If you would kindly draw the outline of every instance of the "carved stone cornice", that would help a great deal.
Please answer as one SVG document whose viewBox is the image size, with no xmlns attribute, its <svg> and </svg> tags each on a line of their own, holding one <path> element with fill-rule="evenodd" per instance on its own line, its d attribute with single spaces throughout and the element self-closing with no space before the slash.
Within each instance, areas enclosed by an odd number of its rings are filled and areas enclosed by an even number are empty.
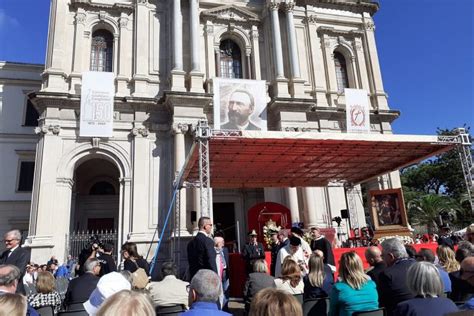
<svg viewBox="0 0 474 316">
<path fill-rule="evenodd" d="M 110 10 L 110 9 L 122 12 L 127 12 L 131 13 L 134 9 L 134 3 L 130 2 L 119 2 L 115 1 L 105 2 L 101 2 L 90 0 L 70 0 L 70 6 L 77 8 L 83 8 L 87 10 L 94 9 L 103 9 Z"/>
<path fill-rule="evenodd" d="M 368 12 L 372 15 L 377 12 L 379 8 L 379 4 L 371 0 L 312 0 L 305 2 L 310 2 L 311 5 L 320 7 L 325 8 L 343 10 L 358 13 Z"/>
<path fill-rule="evenodd" d="M 232 5 L 225 5 L 218 7 L 214 8 L 201 12 L 201 16 L 206 20 L 230 22 L 245 24 L 256 24 L 260 23 L 260 19 L 258 15 L 244 8 Z"/>
<path fill-rule="evenodd" d="M 44 135 L 48 134 L 59 135 L 61 128 L 59 125 L 48 125 L 44 124 L 44 125 L 36 127 L 35 126 L 34 132 L 37 134 Z"/>
<path fill-rule="evenodd" d="M 326 34 L 336 36 L 348 36 L 352 37 L 361 36 L 364 34 L 363 31 L 357 30 L 349 30 L 351 31 L 342 30 L 331 27 L 323 26 L 321 26 L 317 28 L 317 32 L 320 34 Z"/>
</svg>

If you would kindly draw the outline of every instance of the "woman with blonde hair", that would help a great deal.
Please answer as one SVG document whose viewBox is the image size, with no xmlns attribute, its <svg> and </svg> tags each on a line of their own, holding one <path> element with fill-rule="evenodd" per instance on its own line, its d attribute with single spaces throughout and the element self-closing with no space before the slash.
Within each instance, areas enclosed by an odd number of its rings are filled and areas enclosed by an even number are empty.
<svg viewBox="0 0 474 316">
<path fill-rule="evenodd" d="M 437 268 L 434 264 L 425 261 L 421 261 L 414 264 L 408 269 L 407 276 L 407 284 L 409 289 L 415 296 L 415 298 L 404 301 L 398 304 L 394 312 L 394 316 L 415 315 L 421 316 L 442 315 L 450 314 L 457 311 L 458 309 L 451 299 L 440 297 L 443 293 L 444 287 Z"/>
<path fill-rule="evenodd" d="M 301 303 L 294 297 L 280 290 L 272 288 L 267 288 L 258 292 L 251 303 L 249 316 L 301 316 L 303 315 Z"/>
<path fill-rule="evenodd" d="M 378 295 L 375 283 L 371 280 L 369 276 L 364 273 L 362 261 L 358 255 L 353 251 L 342 254 L 339 264 L 339 275 L 340 281 L 334 285 L 330 294 L 330 308 L 329 315 L 334 316 L 349 316 L 358 311 L 368 311 L 378 309 Z"/>
<path fill-rule="evenodd" d="M 442 245 L 440 245 L 437 249 L 437 254 L 439 261 L 439 265 L 442 267 L 449 273 L 457 271 L 461 268 L 458 262 L 455 257 L 455 253 L 450 247 Z"/>
<path fill-rule="evenodd" d="M 281 272 L 281 277 L 274 280 L 276 288 L 281 290 L 289 294 L 302 294 L 304 291 L 304 283 L 302 282 L 301 271 L 300 266 L 289 256 L 284 259 Z"/>
<path fill-rule="evenodd" d="M 5 294 L 0 295 L 0 316 L 22 316 L 26 315 L 27 311 L 27 302 L 25 297 L 19 294 L 7 293 L 3 293 Z"/>
<path fill-rule="evenodd" d="M 30 306 L 36 309 L 42 307 L 47 306 L 51 306 L 54 308 L 54 312 L 57 313 L 59 312 L 61 304 L 61 299 L 60 295 L 56 290 L 56 285 L 54 276 L 50 272 L 46 271 L 42 271 L 38 273 L 36 284 L 36 289 L 37 293 L 28 296 L 28 302 Z"/>
<path fill-rule="evenodd" d="M 334 279 L 331 268 L 326 264 L 324 264 L 323 259 L 324 259 L 321 251 L 316 251 L 310 256 L 309 263 L 309 271 L 308 275 L 304 276 L 303 280 L 304 286 L 304 299 L 317 298 L 327 297 L 331 291 L 332 287 L 334 284 Z"/>
<path fill-rule="evenodd" d="M 151 298 L 146 294 L 142 292 L 133 291 L 129 290 L 123 290 L 114 294 L 105 300 L 97 312 L 95 316 L 152 316 L 156 315 Z"/>
</svg>

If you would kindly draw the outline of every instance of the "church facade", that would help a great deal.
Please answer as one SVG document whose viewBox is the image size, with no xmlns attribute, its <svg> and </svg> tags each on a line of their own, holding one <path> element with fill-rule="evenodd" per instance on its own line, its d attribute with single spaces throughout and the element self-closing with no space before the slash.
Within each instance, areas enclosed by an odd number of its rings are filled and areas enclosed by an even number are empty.
<svg viewBox="0 0 474 316">
<path fill-rule="evenodd" d="M 199 120 L 206 119 L 213 125 L 213 79 L 220 78 L 264 80 L 266 84 L 268 130 L 346 133 L 344 88 L 365 89 L 370 101 L 371 133 L 391 134 L 391 123 L 400 113 L 389 108 L 378 61 L 373 16 L 380 7 L 371 1 L 313 0 L 300 1 L 292 0 L 213 1 L 209 0 L 51 0 L 51 6 L 46 60 L 41 77 L 41 87 L 29 90 L 27 95 L 39 114 L 38 125 L 31 139 L 36 145 L 30 211 L 20 213 L 29 215 L 26 245 L 32 248 L 32 261 L 43 262 L 53 254 L 63 259 L 68 253 L 67 237 L 75 230 L 117 229 L 119 245 L 127 240 L 138 243 L 143 251 L 148 247 L 157 226 L 162 224 L 171 199 L 173 180 L 183 165 L 193 141 L 193 133 Z M 343 187 L 272 188 L 250 189 L 213 189 L 213 218 L 227 234 L 226 241 L 244 240 L 248 226 L 248 210 L 262 202 L 274 202 L 289 210 L 292 222 L 303 222 L 306 226 L 333 227 L 333 217 L 341 216 L 341 210 L 349 208 L 352 225 L 358 227 L 366 226 L 361 188 L 357 185 L 348 201 Z M 113 73 L 115 86 L 113 136 L 108 138 L 79 136 L 81 81 L 84 71 L 104 71 Z M 180 195 L 180 217 L 173 230 L 185 240 L 193 235 L 200 215 L 198 189 L 182 189 Z M 366 184 L 367 188 L 383 189 L 401 187 L 396 171 Z"/>
</svg>

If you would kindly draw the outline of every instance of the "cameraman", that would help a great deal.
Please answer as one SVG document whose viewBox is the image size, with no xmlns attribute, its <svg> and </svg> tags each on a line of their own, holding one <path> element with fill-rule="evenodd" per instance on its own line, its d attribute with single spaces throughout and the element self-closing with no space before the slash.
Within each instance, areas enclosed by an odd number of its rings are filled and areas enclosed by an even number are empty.
<svg viewBox="0 0 474 316">
<path fill-rule="evenodd" d="M 113 253 L 114 248 L 112 244 L 107 243 L 103 245 L 103 248 L 99 249 L 98 254 L 97 252 L 97 257 L 101 265 L 100 276 L 100 277 L 111 272 L 116 272 L 117 268 L 116 263 L 112 256 L 112 251 Z"/>
<path fill-rule="evenodd" d="M 76 267 L 76 275 L 79 276 L 83 275 L 85 273 L 84 266 L 85 263 L 87 259 L 92 258 L 96 258 L 98 250 L 100 249 L 100 242 L 97 236 L 93 236 L 92 235 L 90 244 L 84 248 L 83 249 L 79 255 L 78 261 L 78 265 Z"/>
</svg>

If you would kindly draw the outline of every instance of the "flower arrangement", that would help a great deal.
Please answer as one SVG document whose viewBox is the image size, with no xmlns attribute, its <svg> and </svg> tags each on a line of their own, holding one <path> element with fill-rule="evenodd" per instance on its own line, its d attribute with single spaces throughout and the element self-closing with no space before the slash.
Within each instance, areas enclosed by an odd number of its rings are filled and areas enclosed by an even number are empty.
<svg viewBox="0 0 474 316">
<path fill-rule="evenodd" d="M 381 243 L 385 240 L 388 239 L 392 238 L 396 238 L 400 240 L 405 245 L 410 244 L 414 244 L 414 239 L 409 236 L 403 236 L 396 235 L 392 236 L 385 236 L 378 238 L 378 242 Z"/>
<path fill-rule="evenodd" d="M 265 243 L 268 249 L 271 249 L 273 242 L 271 237 L 272 233 L 278 232 L 281 230 L 281 226 L 277 226 L 277 223 L 274 221 L 270 219 L 270 220 L 266 222 L 264 227 L 263 228 L 263 235 Z"/>
</svg>

